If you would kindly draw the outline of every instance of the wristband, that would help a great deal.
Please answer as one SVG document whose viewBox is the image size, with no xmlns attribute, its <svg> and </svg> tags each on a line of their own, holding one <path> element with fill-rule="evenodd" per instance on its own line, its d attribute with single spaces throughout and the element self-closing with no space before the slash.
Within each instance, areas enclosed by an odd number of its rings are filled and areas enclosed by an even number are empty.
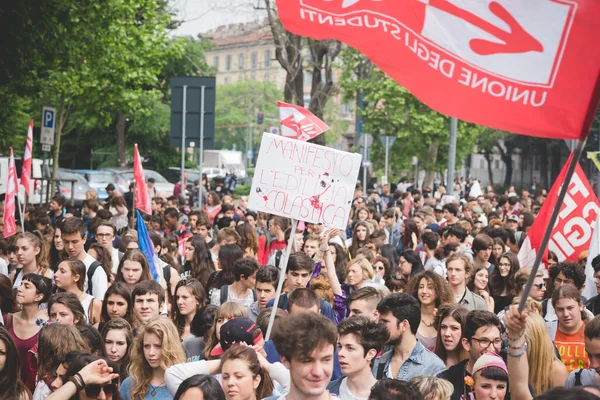
<svg viewBox="0 0 600 400">
<path fill-rule="evenodd" d="M 509 333 L 507 330 L 507 336 L 508 340 L 513 342 L 518 340 L 522 338 L 524 336 L 524 332 L 520 333 L 522 334 L 517 337 L 513 338 L 512 339 L 509 335 Z"/>
<path fill-rule="evenodd" d="M 71 376 L 67 381 L 67 382 L 71 382 L 75 385 L 76 389 L 76 393 L 77 393 L 84 389 L 83 388 L 81 384 L 79 383 L 77 377 L 75 376 Z"/>
<path fill-rule="evenodd" d="M 526 353 L 527 349 L 527 342 L 524 342 L 523 348 L 521 352 L 516 354 L 509 351 L 507 353 L 509 356 L 517 358 L 522 356 L 522 355 Z"/>
<path fill-rule="evenodd" d="M 79 372 L 78 372 L 73 376 L 76 376 L 80 381 L 82 388 L 86 389 L 86 384 L 83 378 Z"/>
</svg>

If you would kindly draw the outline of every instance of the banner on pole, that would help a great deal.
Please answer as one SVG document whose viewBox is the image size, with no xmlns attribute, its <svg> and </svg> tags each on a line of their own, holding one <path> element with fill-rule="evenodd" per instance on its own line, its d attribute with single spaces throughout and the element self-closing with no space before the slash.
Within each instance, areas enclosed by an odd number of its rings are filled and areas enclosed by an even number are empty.
<svg viewBox="0 0 600 400">
<path fill-rule="evenodd" d="M 10 155 L 8 167 L 8 171 L 4 209 L 3 219 L 4 229 L 4 238 L 7 238 L 12 235 L 16 234 L 16 220 L 15 216 L 16 208 L 16 201 L 18 201 L 18 189 L 17 176 L 13 150 L 11 146 L 10 151 Z"/>
<path fill-rule="evenodd" d="M 26 142 L 25 152 L 23 158 L 23 163 L 21 175 L 21 184 L 24 186 L 26 194 L 30 196 L 30 191 L 31 189 L 30 184 L 32 164 L 32 153 L 33 131 L 33 127 L 34 121 L 30 120 Z"/>
<path fill-rule="evenodd" d="M 547 138 L 576 139 L 587 136 L 600 96 L 600 52 L 589 52 L 589 38 L 600 37 L 600 0 L 377 0 L 277 0 L 278 15 L 285 28 L 292 33 L 316 39 L 337 39 L 360 51 L 383 71 L 427 105 L 439 112 L 456 118 L 506 131 Z"/>
<path fill-rule="evenodd" d="M 152 214 L 151 206 L 151 202 L 148 191 L 143 169 L 141 160 L 138 149 L 137 144 L 134 144 L 134 169 L 135 191 L 135 203 L 134 208 L 139 209 L 150 215 Z"/>
<path fill-rule="evenodd" d="M 589 249 L 594 226 L 600 211 L 600 204 L 581 167 L 577 164 L 566 195 L 556 222 L 553 228 L 548 247 L 549 250 L 555 253 L 560 261 L 566 261 L 577 262 L 579 254 L 583 251 Z M 538 249 L 554 208 L 556 204 L 560 188 L 564 181 L 568 165 L 573 155 L 572 153 L 551 189 L 535 220 L 528 233 L 527 237 L 520 250 L 518 256 L 521 267 L 531 267 L 534 262 Z M 547 253 L 542 259 L 542 263 L 547 266 Z"/>
<path fill-rule="evenodd" d="M 263 133 L 250 195 L 248 208 L 290 218 L 323 225 L 339 229 L 345 229 L 349 215 L 362 157 L 358 154 L 345 152 L 326 147 L 267 133 Z"/>
<path fill-rule="evenodd" d="M 310 140 L 321 134 L 329 129 L 327 125 L 309 111 L 299 106 L 278 101 L 278 105 L 280 117 L 281 131 L 282 136 L 289 137 L 304 141 Z"/>
</svg>

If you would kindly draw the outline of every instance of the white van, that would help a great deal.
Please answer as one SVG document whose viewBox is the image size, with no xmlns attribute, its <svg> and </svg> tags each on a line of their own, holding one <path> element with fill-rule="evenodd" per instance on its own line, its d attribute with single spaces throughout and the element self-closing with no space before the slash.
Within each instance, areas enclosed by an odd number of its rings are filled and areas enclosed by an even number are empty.
<svg viewBox="0 0 600 400">
<path fill-rule="evenodd" d="M 43 172 L 42 169 L 43 162 L 41 159 L 33 158 L 32 161 L 32 178 L 30 182 L 30 194 L 28 202 L 30 204 L 39 204 L 43 201 L 44 197 L 42 194 L 42 182 L 39 178 L 50 176 L 50 163 L 48 160 Z M 8 178 L 8 165 L 9 157 L 0 157 L 0 199 L 5 197 Z M 17 173 L 17 178 L 19 186 L 19 200 L 24 203 L 25 197 L 25 188 L 20 183 L 20 179 L 23 163 L 21 158 L 15 158 L 15 161 Z M 53 193 L 49 195 L 52 197 Z"/>
</svg>

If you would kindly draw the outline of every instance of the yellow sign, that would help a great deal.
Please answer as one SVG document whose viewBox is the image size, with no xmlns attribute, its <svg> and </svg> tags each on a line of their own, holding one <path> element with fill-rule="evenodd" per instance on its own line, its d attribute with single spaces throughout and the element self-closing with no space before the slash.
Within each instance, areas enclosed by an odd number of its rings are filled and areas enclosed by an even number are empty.
<svg viewBox="0 0 600 400">
<path fill-rule="evenodd" d="M 598 169 L 600 170 L 600 151 L 596 151 L 598 152 L 587 152 L 587 155 L 588 159 L 592 160 Z"/>
</svg>

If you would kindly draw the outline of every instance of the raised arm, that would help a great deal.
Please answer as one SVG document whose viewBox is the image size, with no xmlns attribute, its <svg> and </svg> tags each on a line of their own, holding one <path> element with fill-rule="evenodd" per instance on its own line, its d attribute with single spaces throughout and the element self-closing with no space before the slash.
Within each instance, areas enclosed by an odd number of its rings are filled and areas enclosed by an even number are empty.
<svg viewBox="0 0 600 400">
<path fill-rule="evenodd" d="M 339 296 L 343 296 L 343 292 L 338 278 L 336 273 L 335 266 L 331 252 L 329 248 L 329 239 L 337 233 L 335 229 L 331 229 L 321 238 L 320 245 L 320 250 L 323 255 L 323 261 L 326 268 L 327 276 L 331 286 L 334 293 Z"/>
<path fill-rule="evenodd" d="M 505 314 L 503 319 L 507 332 L 508 338 L 508 349 L 507 364 L 509 375 L 509 379 L 511 399 L 516 400 L 529 400 L 533 399 L 528 387 L 529 368 L 527 356 L 527 344 L 525 338 L 525 334 L 527 313 L 518 313 L 518 305 L 512 305 Z"/>
<path fill-rule="evenodd" d="M 214 375 L 220 373 L 220 360 L 201 360 L 199 361 L 178 364 L 168 368 L 165 372 L 165 383 L 169 392 L 174 396 L 181 383 L 186 379 L 192 376 L 201 374 L 204 375 Z"/>
</svg>

